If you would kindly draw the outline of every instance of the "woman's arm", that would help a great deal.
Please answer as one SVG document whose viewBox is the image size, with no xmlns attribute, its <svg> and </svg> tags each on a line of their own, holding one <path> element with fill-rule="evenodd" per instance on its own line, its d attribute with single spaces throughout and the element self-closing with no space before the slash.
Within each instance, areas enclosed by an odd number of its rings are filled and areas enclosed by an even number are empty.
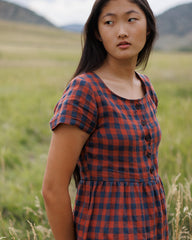
<svg viewBox="0 0 192 240">
<path fill-rule="evenodd" d="M 73 223 L 73 219 L 71 206 L 71 202 L 68 189 L 69 183 L 77 162 L 79 156 L 83 147 L 89 136 L 87 133 L 79 129 L 78 127 L 61 124 L 54 130 L 49 151 L 47 165 L 44 178 L 42 191 L 49 222 L 53 232 L 55 240 L 75 240 L 75 233 Z"/>
</svg>

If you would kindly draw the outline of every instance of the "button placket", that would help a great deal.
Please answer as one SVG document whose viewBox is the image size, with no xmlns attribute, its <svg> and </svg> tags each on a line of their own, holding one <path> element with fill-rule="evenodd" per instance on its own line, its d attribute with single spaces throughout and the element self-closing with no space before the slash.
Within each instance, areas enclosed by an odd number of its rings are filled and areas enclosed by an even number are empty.
<svg viewBox="0 0 192 240">
<path fill-rule="evenodd" d="M 146 151 L 146 155 L 148 159 L 150 159 L 152 155 L 151 150 L 151 136 L 149 133 L 145 135 L 144 139 L 146 143 L 147 150 Z"/>
<path fill-rule="evenodd" d="M 135 116 L 137 116 L 137 121 L 138 119 L 139 123 L 142 116 L 142 104 L 139 102 L 137 102 L 133 104 L 133 107 Z"/>
<path fill-rule="evenodd" d="M 147 127 L 147 121 L 144 119 L 141 120 L 141 126 L 142 124 L 145 133 L 144 140 L 146 143 L 146 150 L 145 154 L 148 160 L 149 159 L 150 159 L 152 155 L 151 150 L 151 135 L 148 128 Z M 142 105 L 140 103 L 136 103 L 135 106 L 136 111 L 134 112 L 140 111 L 138 110 L 142 110 Z"/>
<path fill-rule="evenodd" d="M 145 153 L 146 158 L 147 156 L 146 160 L 148 163 L 150 165 L 152 159 L 150 158 L 152 158 L 152 154 L 151 143 L 152 137 L 150 133 L 150 129 L 147 126 L 147 120 L 145 120 L 144 117 L 141 121 L 140 119 L 140 124 L 142 125 L 144 132 L 144 139 L 146 148 Z M 136 103 L 135 106 L 135 113 L 138 114 L 138 111 L 141 110 L 142 110 L 142 105 L 140 103 Z M 152 176 L 154 174 L 155 170 L 154 166 L 150 166 L 152 167 L 149 167 L 149 172 Z"/>
</svg>

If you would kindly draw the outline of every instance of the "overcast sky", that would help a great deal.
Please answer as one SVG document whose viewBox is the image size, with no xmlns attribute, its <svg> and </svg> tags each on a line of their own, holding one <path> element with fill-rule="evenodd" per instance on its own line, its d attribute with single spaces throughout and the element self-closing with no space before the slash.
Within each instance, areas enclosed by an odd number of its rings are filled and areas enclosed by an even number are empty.
<svg viewBox="0 0 192 240">
<path fill-rule="evenodd" d="M 84 23 L 86 20 L 90 12 L 92 6 L 94 2 L 94 0 L 6 0 L 13 3 L 16 3 L 28 8 L 45 17 L 52 22 L 57 25 L 62 25 L 74 23 Z M 159 14 L 168 9 L 177 5 L 192 2 L 192 0 L 148 0 L 149 4 L 150 4 L 153 11 L 154 11 L 155 15 Z"/>
</svg>

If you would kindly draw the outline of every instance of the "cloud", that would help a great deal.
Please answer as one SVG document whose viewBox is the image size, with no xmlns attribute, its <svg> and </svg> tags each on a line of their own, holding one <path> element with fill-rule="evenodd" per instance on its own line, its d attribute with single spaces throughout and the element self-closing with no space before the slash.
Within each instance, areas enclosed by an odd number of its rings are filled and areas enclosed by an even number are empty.
<svg viewBox="0 0 192 240">
<path fill-rule="evenodd" d="M 170 8 L 171 8 L 178 5 L 191 2 L 192 0 L 170 0 L 162 1 L 152 0 L 148 0 L 149 3 L 155 14 L 158 14 L 163 12 L 169 9 Z"/>
<path fill-rule="evenodd" d="M 45 17 L 52 22 L 57 25 L 63 25 L 73 23 L 84 23 L 86 20 L 91 10 L 94 0 L 6 0 L 15 3 L 17 3 L 21 5 L 29 8 L 39 14 Z M 171 7 L 184 3 L 191 2 L 192 0 L 170 0 L 162 1 L 152 0 L 148 0 L 151 7 L 156 15 L 166 10 Z"/>
<path fill-rule="evenodd" d="M 94 1 L 94 0 L 64 0 L 30 0 L 32 1 L 28 1 L 28 7 L 38 13 L 38 14 L 42 14 L 54 23 L 58 25 L 60 25 L 70 23 L 84 23 L 88 16 L 91 10 L 92 5 Z"/>
</svg>

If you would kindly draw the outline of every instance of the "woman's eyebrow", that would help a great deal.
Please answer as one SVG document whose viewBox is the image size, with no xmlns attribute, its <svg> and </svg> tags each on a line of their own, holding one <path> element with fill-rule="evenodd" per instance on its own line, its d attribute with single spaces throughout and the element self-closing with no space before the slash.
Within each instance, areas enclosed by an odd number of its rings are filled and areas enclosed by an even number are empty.
<svg viewBox="0 0 192 240">
<path fill-rule="evenodd" d="M 129 11 L 128 11 L 124 14 L 129 15 L 133 13 L 139 14 L 139 12 L 135 10 L 131 10 Z"/>
<path fill-rule="evenodd" d="M 133 13 L 139 14 L 140 13 L 134 10 L 130 10 L 126 12 L 125 11 L 125 15 L 129 15 Z M 116 16 L 116 14 L 114 13 L 107 13 L 102 17 L 104 18 L 110 16 Z"/>
</svg>

